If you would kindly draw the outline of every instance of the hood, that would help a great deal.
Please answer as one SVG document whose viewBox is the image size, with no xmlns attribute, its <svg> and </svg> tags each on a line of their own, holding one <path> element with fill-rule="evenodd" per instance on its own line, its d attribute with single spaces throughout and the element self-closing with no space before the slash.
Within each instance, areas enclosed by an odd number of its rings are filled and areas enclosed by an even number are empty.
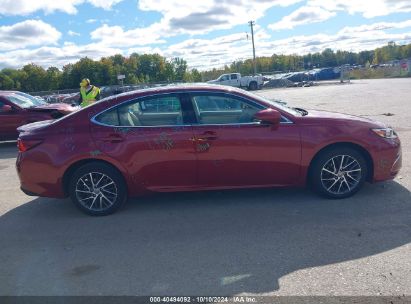
<svg viewBox="0 0 411 304">
<path fill-rule="evenodd" d="M 342 123 L 349 121 L 352 122 L 359 122 L 369 124 L 378 127 L 386 127 L 383 123 L 373 120 L 369 118 L 347 114 L 336 112 L 323 111 L 315 110 L 309 110 L 307 116 L 303 116 L 304 120 L 312 122 L 317 122 L 325 120 L 331 120 L 337 123 L 339 122 Z"/>
<path fill-rule="evenodd" d="M 30 108 L 30 110 L 39 111 L 58 111 L 63 114 L 67 114 L 78 110 L 80 108 L 78 107 L 63 103 L 57 103 L 53 104 L 47 104 Z"/>
</svg>

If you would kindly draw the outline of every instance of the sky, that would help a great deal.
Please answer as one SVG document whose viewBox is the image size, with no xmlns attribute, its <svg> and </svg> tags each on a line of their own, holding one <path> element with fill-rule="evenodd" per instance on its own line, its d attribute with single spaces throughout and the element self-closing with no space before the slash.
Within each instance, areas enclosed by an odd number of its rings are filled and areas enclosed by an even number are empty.
<svg viewBox="0 0 411 304">
<path fill-rule="evenodd" d="M 384 45 L 391 41 L 401 44 L 411 43 L 411 0 L 231 0 L 54 0 L 0 0 L 0 69 L 7 67 L 19 68 L 28 63 L 38 64 L 44 67 L 55 66 L 59 68 L 87 56 L 95 60 L 115 54 L 129 55 L 133 53 L 157 53 L 169 59 L 180 57 L 186 60 L 190 68 L 202 70 L 221 67 L 234 61 L 252 58 L 252 47 L 249 21 L 254 20 L 256 56 L 270 56 L 274 54 L 302 54 L 321 51 L 327 48 L 351 51 L 370 50 Z"/>
</svg>

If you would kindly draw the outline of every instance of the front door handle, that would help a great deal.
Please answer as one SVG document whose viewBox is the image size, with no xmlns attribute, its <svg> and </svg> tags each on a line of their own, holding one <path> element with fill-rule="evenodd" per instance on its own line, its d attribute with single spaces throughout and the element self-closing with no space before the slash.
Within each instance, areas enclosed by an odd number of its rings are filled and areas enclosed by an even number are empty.
<svg viewBox="0 0 411 304">
<path fill-rule="evenodd" d="M 212 141 L 218 139 L 216 132 L 210 131 L 206 131 L 200 135 L 196 135 L 190 138 L 190 141 L 195 142 L 199 142 Z"/>
<path fill-rule="evenodd" d="M 111 134 L 110 134 L 106 137 L 102 139 L 104 142 L 115 143 L 123 142 L 124 140 L 123 136 L 119 134 L 115 133 Z"/>
<path fill-rule="evenodd" d="M 197 137 L 200 141 L 214 140 L 218 139 L 218 137 L 216 133 L 217 132 L 211 131 L 205 131 L 205 132 L 201 134 L 201 135 Z"/>
</svg>

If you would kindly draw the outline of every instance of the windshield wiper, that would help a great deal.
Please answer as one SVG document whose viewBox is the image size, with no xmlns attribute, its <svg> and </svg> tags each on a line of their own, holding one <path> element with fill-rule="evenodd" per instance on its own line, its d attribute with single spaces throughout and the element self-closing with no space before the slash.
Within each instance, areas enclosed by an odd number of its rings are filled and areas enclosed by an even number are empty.
<svg viewBox="0 0 411 304">
<path fill-rule="evenodd" d="M 294 110 L 300 113 L 301 113 L 302 116 L 304 116 L 308 115 L 308 111 L 304 109 L 300 108 L 295 108 L 297 107 L 293 108 Z"/>
</svg>

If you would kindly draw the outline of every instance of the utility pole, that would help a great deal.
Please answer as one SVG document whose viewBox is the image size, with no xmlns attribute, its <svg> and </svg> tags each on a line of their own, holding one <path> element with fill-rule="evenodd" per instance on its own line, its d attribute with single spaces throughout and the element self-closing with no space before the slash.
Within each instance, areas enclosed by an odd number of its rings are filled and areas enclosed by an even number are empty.
<svg viewBox="0 0 411 304">
<path fill-rule="evenodd" d="M 254 34 L 253 27 L 255 24 L 255 22 L 254 21 L 250 21 L 248 22 L 251 28 L 252 41 L 253 51 L 253 62 L 254 72 L 254 76 L 257 72 L 256 65 L 255 48 L 254 39 Z"/>
</svg>

